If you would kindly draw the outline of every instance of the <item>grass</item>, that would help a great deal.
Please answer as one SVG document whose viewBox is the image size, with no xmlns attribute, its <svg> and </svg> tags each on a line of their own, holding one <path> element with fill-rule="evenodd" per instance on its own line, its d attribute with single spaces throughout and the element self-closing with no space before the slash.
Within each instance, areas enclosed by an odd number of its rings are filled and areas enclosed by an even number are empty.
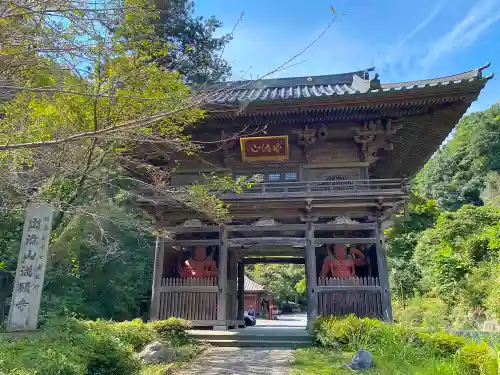
<svg viewBox="0 0 500 375">
<path fill-rule="evenodd" d="M 374 355 L 374 368 L 370 370 L 365 370 L 361 373 L 368 375 L 458 375 L 466 374 L 457 363 L 452 361 L 434 358 L 419 358 L 416 356 L 412 358 L 396 358 L 390 354 L 387 355 Z M 339 352 L 326 348 L 303 348 L 296 351 L 296 358 L 292 375 L 353 375 L 353 370 L 343 368 L 344 365 L 350 362 L 354 353 Z"/>
<path fill-rule="evenodd" d="M 499 355 L 498 346 L 494 343 L 480 342 L 439 331 L 431 332 L 424 332 L 400 325 L 392 325 L 375 320 L 357 318 L 353 315 L 345 318 L 321 317 L 316 321 L 314 332 L 315 340 L 321 346 L 298 350 L 295 363 L 294 375 L 323 374 L 348 374 L 353 372 L 342 367 L 350 361 L 356 351 L 362 348 L 373 354 L 374 369 L 363 372 L 367 374 L 400 375 L 498 375 L 498 363 Z"/>
<path fill-rule="evenodd" d="M 181 367 L 200 352 L 203 348 L 196 344 L 186 336 L 187 323 L 179 319 L 173 319 L 145 324 L 139 320 L 117 323 L 105 321 L 82 321 L 70 318 L 52 322 L 35 335 L 15 339 L 4 334 L 0 336 L 0 375 L 164 375 L 171 374 L 173 370 Z M 139 352 L 151 341 L 160 341 L 175 349 L 177 356 L 175 363 L 164 365 L 142 365 L 135 354 Z"/>
</svg>

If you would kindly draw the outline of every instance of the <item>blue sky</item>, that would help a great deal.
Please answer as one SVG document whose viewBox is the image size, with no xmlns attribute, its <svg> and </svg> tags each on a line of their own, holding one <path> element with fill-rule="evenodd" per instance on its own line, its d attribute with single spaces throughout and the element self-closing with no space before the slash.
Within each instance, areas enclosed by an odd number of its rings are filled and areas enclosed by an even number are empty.
<svg viewBox="0 0 500 375">
<path fill-rule="evenodd" d="M 382 82 L 407 81 L 455 74 L 481 66 L 489 61 L 493 64 L 488 73 L 498 72 L 497 77 L 490 81 L 470 110 L 482 110 L 500 100 L 500 0 L 308 0 L 195 0 L 196 13 L 205 16 L 215 15 L 224 25 L 223 32 L 230 32 L 243 10 L 245 12 L 242 23 L 235 30 L 234 39 L 224 52 L 224 56 L 233 66 L 233 78 L 257 78 L 275 69 L 310 44 L 325 28 L 332 16 L 330 6 L 343 13 L 317 42 L 294 62 L 301 63 L 276 73 L 273 77 L 314 75 L 338 73 L 359 70 L 375 65 Z"/>
</svg>

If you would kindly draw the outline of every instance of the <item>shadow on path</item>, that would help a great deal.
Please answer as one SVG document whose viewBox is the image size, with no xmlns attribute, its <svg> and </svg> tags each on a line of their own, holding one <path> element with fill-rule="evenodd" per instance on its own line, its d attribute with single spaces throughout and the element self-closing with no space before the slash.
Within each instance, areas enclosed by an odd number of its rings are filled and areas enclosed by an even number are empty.
<svg viewBox="0 0 500 375">
<path fill-rule="evenodd" d="M 257 348 L 210 348 L 194 361 L 195 362 L 186 369 L 180 372 L 180 375 L 196 374 L 211 375 L 289 375 L 291 367 L 295 357 L 295 351 L 291 349 Z"/>
</svg>

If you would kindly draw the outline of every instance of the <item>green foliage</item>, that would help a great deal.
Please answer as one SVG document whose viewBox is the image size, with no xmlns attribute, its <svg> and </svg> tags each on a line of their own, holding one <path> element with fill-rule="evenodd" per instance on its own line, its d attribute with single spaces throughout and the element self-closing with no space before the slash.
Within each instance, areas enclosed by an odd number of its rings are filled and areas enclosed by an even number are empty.
<svg viewBox="0 0 500 375">
<path fill-rule="evenodd" d="M 156 321 L 148 324 L 157 336 L 162 337 L 168 340 L 177 345 L 184 345 L 192 342 L 192 341 L 186 332 L 193 327 L 186 321 L 182 319 L 178 318 L 169 318 L 166 320 L 160 321 Z"/>
<path fill-rule="evenodd" d="M 304 279 L 304 266 L 291 264 L 257 264 L 253 269 L 249 269 L 250 277 L 270 291 L 278 302 L 294 301 L 296 295 L 299 294 L 296 288 L 297 283 Z"/>
<path fill-rule="evenodd" d="M 180 72 L 188 82 L 194 82 L 200 84 L 223 80 L 230 75 L 230 68 L 227 62 L 221 58 L 221 54 L 228 42 L 232 39 L 232 35 L 224 35 L 216 37 L 217 32 L 223 25 L 214 16 L 207 19 L 194 16 L 194 2 L 184 0 L 174 0 L 167 3 L 161 14 L 160 19 L 163 34 L 168 44 L 170 53 L 161 61 L 168 69 Z"/>
<path fill-rule="evenodd" d="M 360 348 L 364 348 L 374 354 L 377 371 L 386 371 L 391 361 L 396 361 L 399 368 L 396 372 L 388 372 L 386 373 L 445 374 L 484 374 L 495 375 L 498 368 L 498 354 L 490 347 L 484 343 L 476 343 L 471 340 L 442 332 L 424 332 L 398 325 L 392 325 L 368 318 L 360 319 L 351 315 L 345 318 L 321 317 L 316 321 L 313 333 L 316 340 L 323 347 L 350 352 L 355 352 Z M 403 368 L 407 372 L 401 372 Z"/>
<path fill-rule="evenodd" d="M 443 298 L 449 301 L 457 297 L 463 282 L 469 278 L 485 261 L 486 265 L 498 261 L 499 252 L 496 227 L 500 217 L 500 210 L 488 207 L 476 207 L 467 205 L 454 212 L 447 212 L 440 215 L 434 228 L 424 231 L 415 250 L 414 259 L 422 270 L 426 282 L 438 293 L 443 294 Z"/>
<path fill-rule="evenodd" d="M 86 370 L 87 374 L 92 375 L 111 375 L 134 374 L 138 373 L 140 366 L 139 362 L 133 356 L 132 348 L 123 344 L 118 338 L 96 332 L 89 332 L 90 345 L 88 346 L 89 353 L 86 359 L 88 362 Z"/>
<path fill-rule="evenodd" d="M 440 331 L 430 333 L 422 332 L 417 332 L 416 341 L 422 346 L 428 346 L 435 355 L 445 357 L 453 356 L 456 352 L 467 344 L 467 340 L 462 337 Z"/>
<path fill-rule="evenodd" d="M 440 150 L 426 165 L 417 176 L 416 183 L 417 190 L 426 198 L 436 200 L 441 207 L 450 210 L 455 210 L 464 204 L 482 204 L 481 198 L 489 172 L 496 172 L 500 171 L 500 104 L 496 104 L 486 111 L 476 112 L 466 116 L 460 121 L 456 128 L 456 133 L 453 139 Z"/>
<path fill-rule="evenodd" d="M 88 321 L 85 324 L 90 330 L 103 333 L 108 336 L 114 337 L 126 344 L 131 346 L 135 351 L 139 351 L 148 343 L 159 337 L 152 326 L 139 319 L 116 323 L 104 320 Z"/>
<path fill-rule="evenodd" d="M 448 305 L 442 300 L 438 298 L 424 297 L 417 295 L 413 298 L 408 300 L 404 299 L 400 299 L 393 301 L 394 318 L 399 323 L 415 327 L 422 327 L 436 329 L 447 327 L 451 324 L 449 320 L 450 317 Z"/>
<path fill-rule="evenodd" d="M 307 283 L 305 278 L 303 278 L 295 285 L 295 289 L 300 295 L 305 296 L 307 292 Z"/>
<path fill-rule="evenodd" d="M 477 344 L 473 343 L 462 346 L 457 353 L 457 361 L 461 364 L 473 374 L 489 374 L 494 375 L 498 373 L 498 360 L 499 356 L 485 343 L 481 343 Z"/>
<path fill-rule="evenodd" d="M 148 373 L 145 368 L 141 367 L 134 354 L 134 350 L 139 351 L 149 342 L 158 340 L 165 341 L 174 346 L 184 327 L 188 327 L 187 323 L 180 320 L 153 324 L 137 320 L 129 322 L 114 323 L 110 321 L 82 321 L 70 318 L 68 319 L 51 321 L 42 332 L 22 340 L 0 340 L 0 374 L 66 375 L 95 375 L 99 374 L 114 375 L 132 375 L 140 373 Z M 191 343 L 187 345 L 176 345 L 183 361 L 197 352 L 195 345 Z M 168 334 L 173 332 L 172 337 Z M 163 329 L 158 330 L 161 325 Z"/>
<path fill-rule="evenodd" d="M 386 239 L 386 245 L 389 257 L 390 273 L 390 281 L 393 295 L 397 298 L 401 298 L 405 299 L 414 296 L 415 291 L 419 291 L 419 282 L 421 278 L 421 273 L 419 268 L 413 260 L 413 256 L 414 250 L 423 231 L 433 225 L 441 211 L 434 201 L 428 201 L 416 195 L 412 195 L 409 204 L 410 219 L 404 221 L 402 217 L 398 217 L 394 225 L 385 231 Z"/>
</svg>

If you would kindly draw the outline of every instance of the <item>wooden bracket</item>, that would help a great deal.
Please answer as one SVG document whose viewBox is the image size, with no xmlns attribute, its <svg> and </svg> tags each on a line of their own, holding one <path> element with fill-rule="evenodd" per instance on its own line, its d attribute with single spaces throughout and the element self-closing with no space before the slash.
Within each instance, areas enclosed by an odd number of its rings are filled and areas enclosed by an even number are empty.
<svg viewBox="0 0 500 375">
<path fill-rule="evenodd" d="M 231 158 L 231 151 L 234 147 L 235 145 L 235 141 L 234 137 L 230 136 L 227 136 L 224 130 L 221 131 L 220 141 L 220 145 L 222 149 L 223 153 L 223 160 L 224 166 L 227 166 L 228 162 Z"/>
<path fill-rule="evenodd" d="M 316 129 L 310 129 L 308 125 L 306 125 L 303 130 L 295 131 L 294 132 L 298 136 L 297 140 L 297 144 L 302 148 L 304 156 L 307 162 L 308 160 L 308 154 L 309 146 L 315 144 L 316 140 Z"/>
</svg>

